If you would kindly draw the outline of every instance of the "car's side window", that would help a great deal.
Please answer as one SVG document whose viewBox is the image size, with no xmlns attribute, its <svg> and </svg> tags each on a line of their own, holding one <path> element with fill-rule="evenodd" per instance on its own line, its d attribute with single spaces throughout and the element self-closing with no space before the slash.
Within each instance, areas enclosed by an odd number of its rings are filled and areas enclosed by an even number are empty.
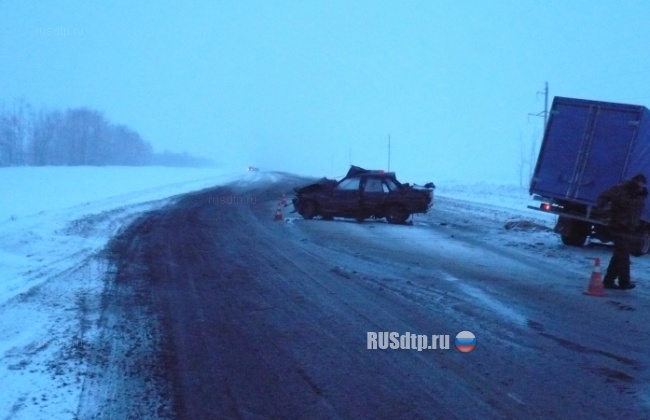
<svg viewBox="0 0 650 420">
<path fill-rule="evenodd" d="M 383 185 L 384 191 L 387 192 L 393 191 L 397 189 L 397 185 L 391 180 L 389 179 L 385 179 Z"/>
<path fill-rule="evenodd" d="M 341 190 L 358 190 L 359 188 L 360 180 L 359 176 L 354 178 L 350 178 L 343 181 L 336 187 L 336 189 Z"/>
<path fill-rule="evenodd" d="M 366 180 L 365 187 L 364 191 L 368 193 L 381 193 L 383 192 L 382 185 L 382 181 L 379 179 L 374 178 L 370 178 Z"/>
</svg>

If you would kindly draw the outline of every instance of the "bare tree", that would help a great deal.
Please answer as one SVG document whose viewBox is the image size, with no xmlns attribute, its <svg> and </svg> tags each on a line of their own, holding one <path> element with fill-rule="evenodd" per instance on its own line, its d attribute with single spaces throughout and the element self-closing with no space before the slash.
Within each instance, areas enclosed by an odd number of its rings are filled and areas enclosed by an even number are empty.
<svg viewBox="0 0 650 420">
<path fill-rule="evenodd" d="M 191 166 L 209 163 L 186 154 L 175 154 L 169 153 L 163 156 L 154 154 L 151 144 L 146 141 L 135 131 L 124 125 L 115 125 L 108 122 L 101 112 L 86 107 L 69 109 L 65 111 L 40 111 L 36 114 L 30 106 L 23 101 L 18 101 L 9 109 L 0 106 L 0 166 L 21 165 L 148 165 L 165 161 L 169 164 Z"/>
<path fill-rule="evenodd" d="M 22 100 L 18 100 L 13 104 L 12 108 L 8 110 L 4 108 L 0 111 L 0 166 L 21 165 L 29 164 L 26 148 L 31 132 L 33 128 L 31 107 L 27 103 Z"/>
</svg>

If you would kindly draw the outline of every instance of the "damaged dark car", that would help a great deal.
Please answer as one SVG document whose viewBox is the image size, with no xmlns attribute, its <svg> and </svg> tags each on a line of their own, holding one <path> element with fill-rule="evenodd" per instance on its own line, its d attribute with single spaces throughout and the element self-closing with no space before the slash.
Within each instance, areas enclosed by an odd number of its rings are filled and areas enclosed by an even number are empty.
<svg viewBox="0 0 650 420">
<path fill-rule="evenodd" d="M 432 182 L 421 186 L 400 183 L 396 178 L 395 173 L 376 170 L 368 170 L 352 165 L 346 176 L 340 181 L 324 178 L 315 183 L 303 187 L 295 188 L 296 196 L 293 200 L 294 209 L 305 219 L 312 219 L 319 216 L 325 219 L 332 219 L 336 217 L 353 218 L 360 222 L 369 218 L 379 219 L 384 218 L 391 224 L 404 224 L 413 213 L 425 213 L 432 207 L 435 186 Z"/>
</svg>

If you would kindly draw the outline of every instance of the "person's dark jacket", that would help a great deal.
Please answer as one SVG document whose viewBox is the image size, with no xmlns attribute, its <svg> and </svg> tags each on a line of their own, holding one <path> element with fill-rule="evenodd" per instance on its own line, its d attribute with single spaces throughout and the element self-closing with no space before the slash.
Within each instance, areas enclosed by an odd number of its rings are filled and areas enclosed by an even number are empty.
<svg viewBox="0 0 650 420">
<path fill-rule="evenodd" d="M 640 187 L 633 181 L 629 181 L 610 188 L 599 195 L 597 204 L 599 209 L 609 209 L 610 219 L 609 226 L 613 229 L 626 232 L 631 232 L 637 229 L 639 225 L 644 206 L 644 202 L 648 194 L 648 190 L 644 187 Z"/>
</svg>

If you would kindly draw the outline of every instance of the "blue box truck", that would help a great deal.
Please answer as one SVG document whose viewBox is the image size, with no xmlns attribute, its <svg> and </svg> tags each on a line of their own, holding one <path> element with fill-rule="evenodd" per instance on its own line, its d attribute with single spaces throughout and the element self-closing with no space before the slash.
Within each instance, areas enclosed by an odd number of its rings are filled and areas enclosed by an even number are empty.
<svg viewBox="0 0 650 420">
<path fill-rule="evenodd" d="M 581 247 L 589 237 L 605 242 L 612 240 L 607 225 L 607 215 L 600 212 L 596 207 L 598 195 L 609 187 L 628 179 L 638 173 L 643 173 L 650 178 L 650 112 L 645 106 L 561 97 L 554 97 L 529 192 L 541 204 L 530 208 L 557 215 L 556 232 L 560 234 L 564 244 Z M 650 245 L 650 201 L 644 209 L 642 226 L 635 235 L 633 254 L 638 255 L 646 254 Z"/>
</svg>

